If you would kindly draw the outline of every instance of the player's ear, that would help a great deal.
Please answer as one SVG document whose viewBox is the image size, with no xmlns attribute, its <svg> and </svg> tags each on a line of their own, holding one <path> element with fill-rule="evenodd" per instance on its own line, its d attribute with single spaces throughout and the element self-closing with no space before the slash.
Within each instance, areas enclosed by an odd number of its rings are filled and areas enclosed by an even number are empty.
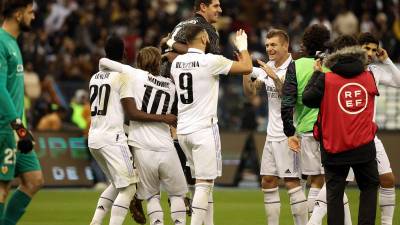
<svg viewBox="0 0 400 225">
<path fill-rule="evenodd" d="M 21 22 L 23 18 L 23 11 L 21 9 L 17 10 L 14 14 L 15 18 L 17 21 L 17 22 Z"/>
</svg>

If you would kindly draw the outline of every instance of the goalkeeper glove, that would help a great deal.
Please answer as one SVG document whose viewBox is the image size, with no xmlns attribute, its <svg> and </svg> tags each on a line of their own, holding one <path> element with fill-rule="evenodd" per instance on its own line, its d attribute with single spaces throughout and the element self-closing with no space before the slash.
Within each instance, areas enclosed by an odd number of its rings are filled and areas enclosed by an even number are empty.
<svg viewBox="0 0 400 225">
<path fill-rule="evenodd" d="M 19 118 L 17 118 L 17 119 L 12 122 L 11 121 L 11 126 L 15 131 L 18 137 L 17 145 L 17 149 L 21 151 L 21 153 L 27 154 L 33 150 L 34 140 L 32 135 L 30 131 L 26 129 Z"/>
</svg>

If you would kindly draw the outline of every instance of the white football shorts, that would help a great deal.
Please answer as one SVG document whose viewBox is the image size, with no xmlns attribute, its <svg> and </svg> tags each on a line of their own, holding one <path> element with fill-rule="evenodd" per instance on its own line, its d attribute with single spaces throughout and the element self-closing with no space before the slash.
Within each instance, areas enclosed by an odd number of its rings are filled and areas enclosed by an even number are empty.
<svg viewBox="0 0 400 225">
<path fill-rule="evenodd" d="M 214 179 L 222 175 L 222 165 L 221 146 L 220 141 L 219 130 L 217 124 L 214 124 L 213 126 L 205 128 L 189 134 L 178 135 L 178 139 L 179 143 L 187 158 L 188 164 L 191 170 L 192 176 L 197 179 L 203 179 L 207 180 Z"/>
<path fill-rule="evenodd" d="M 113 145 L 106 145 L 100 149 L 96 149 L 90 148 L 90 152 L 99 165 L 102 170 L 115 188 L 123 188 L 128 186 L 139 181 L 138 177 L 133 165 L 133 158 L 131 153 L 128 147 L 127 143 L 113 143 Z"/>
<path fill-rule="evenodd" d="M 300 138 L 301 138 L 300 165 L 301 173 L 305 175 L 319 175 L 324 174 L 324 170 L 321 161 L 320 143 L 319 142 L 315 140 L 315 138 L 307 133 L 308 134 L 302 134 Z"/>
<path fill-rule="evenodd" d="M 160 192 L 160 184 L 166 190 L 169 196 L 182 196 L 186 194 L 188 190 L 186 180 L 177 154 L 176 150 L 172 149 L 169 151 L 154 151 L 137 148 L 134 148 L 134 156 L 135 164 L 139 173 L 140 181 L 138 184 L 137 193 L 139 199 L 148 199 Z"/>
<path fill-rule="evenodd" d="M 261 169 L 260 174 L 263 175 L 277 176 L 281 178 L 300 178 L 300 153 L 296 153 L 290 150 L 288 146 L 287 138 L 281 141 L 269 141 L 267 136 L 263 151 L 261 163 Z"/>
</svg>

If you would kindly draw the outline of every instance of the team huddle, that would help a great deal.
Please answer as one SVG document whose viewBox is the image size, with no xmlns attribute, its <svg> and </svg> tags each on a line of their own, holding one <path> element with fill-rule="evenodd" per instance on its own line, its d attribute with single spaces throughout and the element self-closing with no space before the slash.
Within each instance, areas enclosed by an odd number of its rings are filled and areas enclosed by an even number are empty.
<svg viewBox="0 0 400 225">
<path fill-rule="evenodd" d="M 191 225 L 213 225 L 213 192 L 214 180 L 222 174 L 222 158 L 217 113 L 219 90 L 219 76 L 243 75 L 243 91 L 246 97 L 252 98 L 265 86 L 268 98 L 268 128 L 261 164 L 262 188 L 268 225 L 278 225 L 281 207 L 278 180 L 282 178 L 289 194 L 291 211 L 295 225 L 321 225 L 323 218 L 328 213 L 328 224 L 348 225 L 352 224 L 347 196 L 344 192 L 346 182 L 356 180 L 361 191 L 360 200 L 359 224 L 375 224 L 376 207 L 378 191 L 382 225 L 391 225 L 395 206 L 394 177 L 384 148 L 376 133 L 374 100 L 379 91 L 378 84 L 400 87 L 400 72 L 373 36 L 367 32 L 356 38 L 344 35 L 335 39 L 329 48 L 325 45 L 331 39 L 329 29 L 321 25 L 312 25 L 305 30 L 302 42 L 304 56 L 294 60 L 289 51 L 289 35 L 283 30 L 271 29 L 265 37 L 265 46 L 269 62 L 257 61 L 260 67 L 253 67 L 251 58 L 247 48 L 247 34 L 242 30 L 237 31 L 234 40 L 237 60 L 230 60 L 221 55 L 218 43 L 218 34 L 213 26 L 222 10 L 218 0 L 196 0 L 195 5 L 196 13 L 194 17 L 177 25 L 172 34 L 163 39 L 160 46 L 167 51 L 161 56 L 161 50 L 155 47 L 146 47 L 140 50 L 135 67 L 123 64 L 124 44 L 120 38 L 111 35 L 105 46 L 106 57 L 99 61 L 100 71 L 92 76 L 90 82 L 91 124 L 89 134 L 89 149 L 111 183 L 100 196 L 91 225 L 101 225 L 106 214 L 111 210 L 110 225 L 121 225 L 134 198 L 147 201 L 147 212 L 151 225 L 164 224 L 160 198 L 160 184 L 165 188 L 169 198 L 173 224 L 186 224 L 187 203 L 185 197 L 191 180 L 195 179 L 191 209 Z M 329 137 L 333 121 L 328 113 L 334 91 L 329 85 L 344 84 L 343 88 L 348 86 L 346 79 L 359 82 L 367 87 L 365 99 L 358 96 L 362 93 L 355 86 L 344 90 L 342 110 L 350 113 L 336 120 L 339 133 L 347 128 L 345 119 L 367 126 L 365 137 L 357 141 L 353 136 L 341 139 L 337 132 Z M 310 189 L 306 197 L 304 182 L 310 180 Z M 368 98 L 373 99 L 361 106 L 362 101 Z M 186 166 L 190 168 L 190 174 L 185 173 Z M 328 50 L 330 55 L 319 54 Z"/>
</svg>

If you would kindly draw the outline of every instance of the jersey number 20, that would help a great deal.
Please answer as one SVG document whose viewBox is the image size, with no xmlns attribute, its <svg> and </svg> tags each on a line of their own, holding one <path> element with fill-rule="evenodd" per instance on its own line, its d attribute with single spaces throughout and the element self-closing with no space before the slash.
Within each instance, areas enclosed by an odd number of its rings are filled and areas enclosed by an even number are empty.
<svg viewBox="0 0 400 225">
<path fill-rule="evenodd" d="M 96 85 L 91 85 L 90 88 L 90 98 L 91 112 L 91 116 L 102 115 L 106 115 L 107 111 L 108 104 L 111 88 L 112 87 L 108 84 L 104 84 L 100 86 Z M 97 104 L 95 102 L 96 100 Z"/>
</svg>

